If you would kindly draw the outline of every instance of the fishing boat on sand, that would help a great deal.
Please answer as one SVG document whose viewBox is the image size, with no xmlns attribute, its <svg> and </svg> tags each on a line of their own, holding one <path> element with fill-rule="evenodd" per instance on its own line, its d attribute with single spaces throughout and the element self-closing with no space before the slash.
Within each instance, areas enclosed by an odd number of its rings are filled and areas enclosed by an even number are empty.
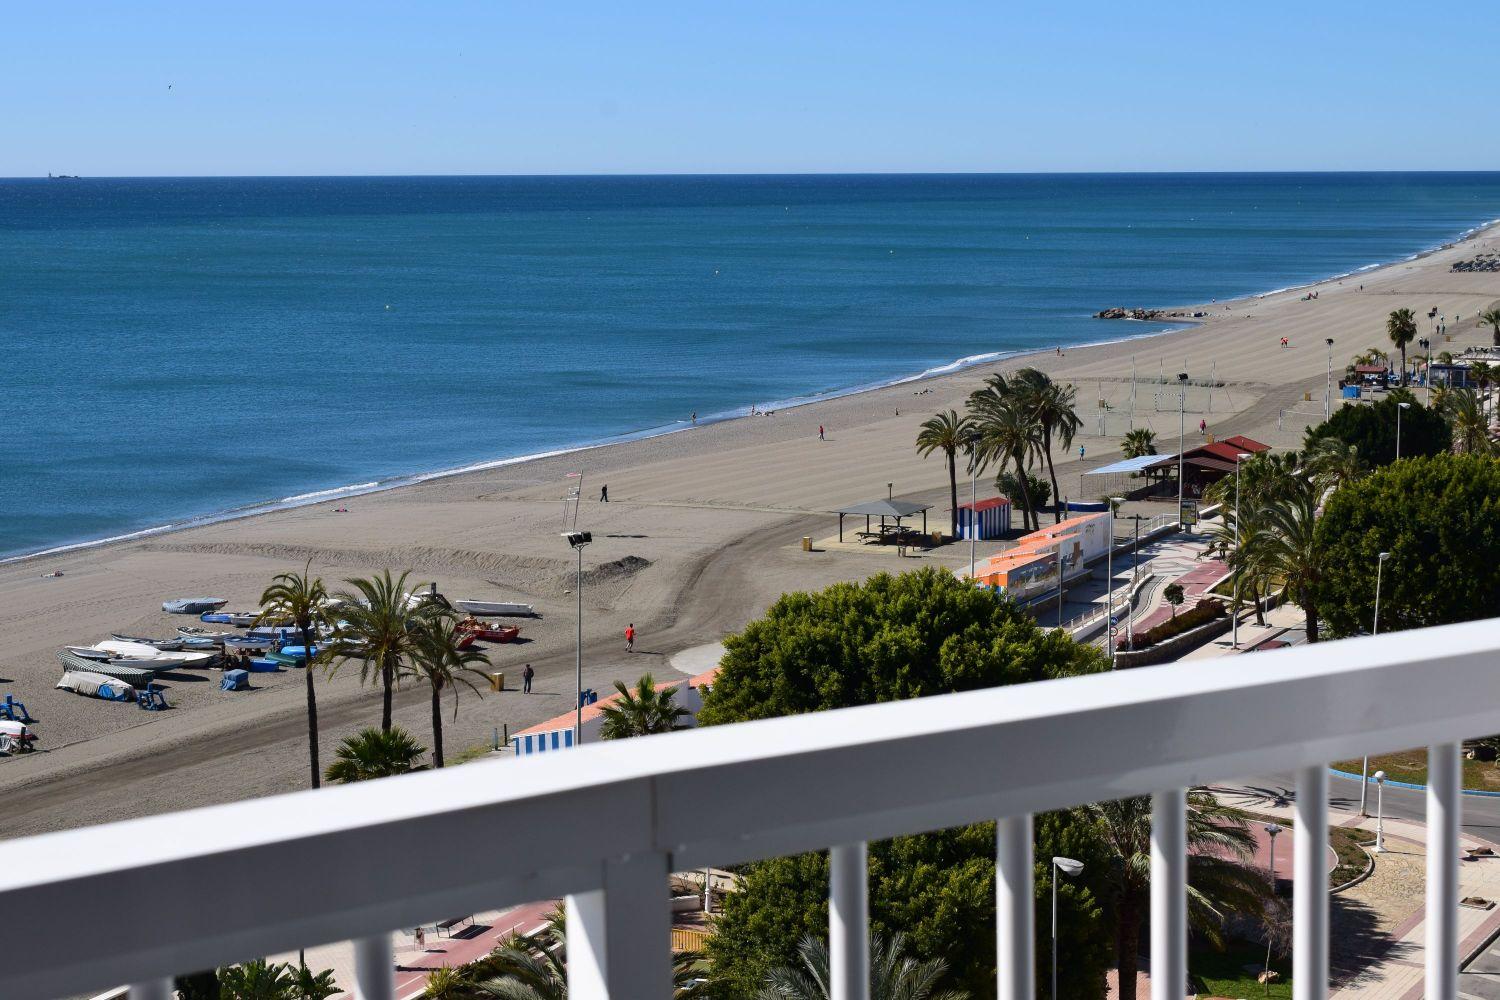
<svg viewBox="0 0 1500 1000">
<path fill-rule="evenodd" d="M 458 599 L 452 602 L 455 607 L 472 615 L 479 615 L 506 617 L 536 617 L 534 606 L 530 604 L 511 602 L 485 601 L 473 599 Z"/>
<path fill-rule="evenodd" d="M 133 701 L 135 696 L 134 688 L 126 681 L 92 670 L 79 670 L 65 669 L 63 676 L 54 687 L 58 689 L 67 690 L 81 695 L 116 701 Z"/>
<path fill-rule="evenodd" d="M 119 641 L 151 645 L 159 650 L 168 651 L 176 651 L 182 649 L 185 640 L 181 637 L 163 639 L 147 638 L 118 633 L 111 633 L 111 638 Z"/>
<path fill-rule="evenodd" d="M 226 639 L 232 637 L 235 633 L 220 631 L 216 631 L 194 626 L 178 627 L 178 634 L 185 639 L 200 642 L 212 643 L 216 645 L 221 644 Z"/>
<path fill-rule="evenodd" d="M 211 597 L 196 597 L 168 600 L 162 604 L 162 610 L 167 613 L 176 614 L 191 614 L 195 615 L 216 610 L 228 603 L 227 599 L 223 599 Z"/>
<path fill-rule="evenodd" d="M 151 682 L 158 672 L 173 669 L 171 664 L 152 665 L 124 659 L 100 660 L 85 658 L 66 648 L 56 653 L 66 672 L 96 673 L 122 681 L 133 687 L 144 687 Z"/>
<path fill-rule="evenodd" d="M 103 651 L 118 657 L 137 658 L 164 664 L 166 669 L 179 668 L 206 667 L 216 654 L 209 652 L 181 651 L 163 651 L 147 644 L 109 640 L 95 644 L 94 649 Z"/>
<path fill-rule="evenodd" d="M 520 628 L 516 626 L 509 626 L 484 621 L 471 617 L 459 622 L 455 627 L 456 632 L 467 633 L 477 639 L 489 642 L 504 643 L 515 641 L 519 636 Z"/>
</svg>

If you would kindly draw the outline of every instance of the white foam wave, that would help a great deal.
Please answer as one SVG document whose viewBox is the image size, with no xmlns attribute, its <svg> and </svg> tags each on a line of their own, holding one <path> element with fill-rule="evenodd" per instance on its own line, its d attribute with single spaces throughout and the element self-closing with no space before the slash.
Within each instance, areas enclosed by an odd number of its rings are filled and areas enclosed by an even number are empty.
<svg viewBox="0 0 1500 1000">
<path fill-rule="evenodd" d="M 290 496 L 282 499 L 277 503 L 292 504 L 332 498 L 336 496 L 367 491 L 379 485 L 377 481 L 365 482 L 367 483 L 355 484 Z"/>
</svg>

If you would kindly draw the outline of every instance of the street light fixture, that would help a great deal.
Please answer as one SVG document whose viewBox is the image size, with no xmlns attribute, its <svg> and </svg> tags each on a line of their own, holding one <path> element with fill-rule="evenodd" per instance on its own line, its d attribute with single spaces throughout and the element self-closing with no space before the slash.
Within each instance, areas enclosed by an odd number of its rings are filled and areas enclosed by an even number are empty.
<svg viewBox="0 0 1500 1000">
<path fill-rule="evenodd" d="M 1382 770 L 1377 770 L 1373 776 L 1377 786 L 1377 819 L 1376 838 L 1373 853 L 1386 853 L 1383 844 L 1383 789 L 1387 774 Z"/>
<path fill-rule="evenodd" d="M 1236 453 L 1235 464 L 1235 505 L 1234 509 L 1235 527 L 1235 563 L 1233 589 L 1233 600 L 1232 649 L 1238 649 L 1239 593 L 1240 567 L 1240 526 L 1241 522 L 1240 511 L 1240 462 L 1253 456 L 1248 453 Z"/>
<path fill-rule="evenodd" d="M 1331 338 L 1326 338 L 1325 342 L 1328 349 L 1327 354 L 1327 379 L 1325 389 L 1325 410 L 1324 414 L 1325 420 L 1330 416 L 1331 406 L 1331 395 L 1332 379 L 1331 375 L 1332 367 L 1332 349 L 1335 341 Z"/>
<path fill-rule="evenodd" d="M 1410 407 L 1410 402 L 1399 402 L 1398 407 L 1395 446 L 1395 456 L 1396 460 L 1400 460 L 1401 423 L 1402 412 Z"/>
<path fill-rule="evenodd" d="M 1107 612 L 1106 616 L 1107 646 L 1113 670 L 1115 651 L 1115 633 L 1114 610 L 1114 579 L 1112 571 L 1112 555 L 1115 545 L 1114 522 L 1117 511 L 1124 501 L 1124 497 L 1110 497 L 1109 502 L 1111 517 L 1108 528 L 1109 535 L 1107 546 Z"/>
<path fill-rule="evenodd" d="M 1430 407 L 1431 403 L 1431 341 L 1425 337 L 1418 340 L 1419 347 L 1425 352 L 1426 358 L 1426 366 L 1424 372 L 1425 401 Z"/>
<path fill-rule="evenodd" d="M 1372 635 L 1378 635 L 1379 615 L 1383 566 L 1390 556 L 1390 552 L 1384 551 L 1378 553 L 1377 560 L 1377 583 L 1376 587 Z M 1367 755 L 1362 758 L 1362 778 L 1360 798 L 1360 815 L 1367 818 L 1367 797 L 1369 774 L 1369 764 Z"/>
<path fill-rule="evenodd" d="M 583 613 L 582 590 L 582 552 L 592 541 L 591 531 L 567 531 L 561 535 L 575 551 L 577 555 L 577 571 L 575 587 L 577 595 L 577 641 L 575 718 L 574 741 L 575 747 L 582 744 L 581 725 L 582 693 L 582 617 Z"/>
<path fill-rule="evenodd" d="M 1273 895 L 1275 895 L 1277 883 L 1275 868 L 1275 854 L 1276 838 L 1284 829 L 1281 825 L 1275 822 L 1271 822 L 1264 825 L 1265 832 L 1270 836 L 1270 847 L 1269 870 Z"/>
<path fill-rule="evenodd" d="M 1051 935 L 1052 939 L 1051 958 L 1051 1000 L 1057 1000 L 1058 994 L 1057 982 L 1058 976 L 1058 933 L 1057 910 L 1057 885 L 1059 872 L 1070 877 L 1076 876 L 1082 872 L 1084 866 L 1080 861 L 1055 855 L 1052 859 L 1052 922 Z"/>
<path fill-rule="evenodd" d="M 1177 378 L 1179 385 L 1179 437 L 1178 470 L 1179 487 L 1178 508 L 1178 528 L 1180 532 L 1183 527 L 1184 499 L 1184 466 L 1185 400 L 1186 384 L 1190 375 L 1186 373 L 1178 373 Z"/>
</svg>

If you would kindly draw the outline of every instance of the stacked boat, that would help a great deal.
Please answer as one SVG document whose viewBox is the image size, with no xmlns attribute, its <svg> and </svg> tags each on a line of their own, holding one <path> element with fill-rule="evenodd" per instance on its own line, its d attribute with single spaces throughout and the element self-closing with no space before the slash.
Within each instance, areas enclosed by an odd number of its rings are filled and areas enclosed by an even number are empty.
<svg viewBox="0 0 1500 1000">
<path fill-rule="evenodd" d="M 133 699 L 133 693 L 126 696 L 120 684 L 136 689 L 146 687 L 160 674 L 168 671 L 208 666 L 217 655 L 216 651 L 171 650 L 149 643 L 115 638 L 90 647 L 66 646 L 56 654 L 65 672 L 57 687 L 92 696 L 120 700 Z"/>
</svg>

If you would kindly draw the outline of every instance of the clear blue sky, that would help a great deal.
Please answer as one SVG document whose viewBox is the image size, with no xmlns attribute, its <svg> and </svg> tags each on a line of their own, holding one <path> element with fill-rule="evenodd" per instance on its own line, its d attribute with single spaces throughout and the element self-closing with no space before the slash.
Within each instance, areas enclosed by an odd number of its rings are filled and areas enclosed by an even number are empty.
<svg viewBox="0 0 1500 1000">
<path fill-rule="evenodd" d="M 51 171 L 92 175 L 1369 169 L 1492 169 L 1500 166 L 1489 2 L 1438 4 L 1403 2 L 1072 2 L 1060 4 L 782 0 L 390 2 L 17 2 L 0 19 L 0 176 L 35 176 Z"/>
</svg>

